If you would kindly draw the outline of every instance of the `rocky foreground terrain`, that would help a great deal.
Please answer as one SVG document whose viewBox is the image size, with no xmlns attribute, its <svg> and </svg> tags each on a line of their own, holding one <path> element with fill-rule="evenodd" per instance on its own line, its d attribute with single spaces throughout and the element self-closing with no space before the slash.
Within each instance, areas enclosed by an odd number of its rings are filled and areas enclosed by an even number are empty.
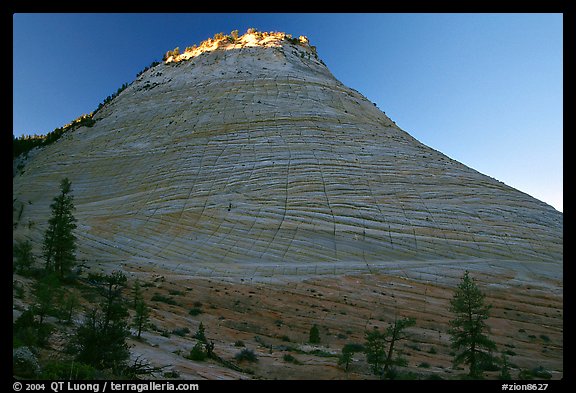
<svg viewBox="0 0 576 393">
<path fill-rule="evenodd" d="M 448 334 L 448 302 L 464 269 L 472 272 L 493 305 L 489 326 L 501 352 L 506 351 L 516 373 L 522 368 L 544 367 L 555 378 L 562 377 L 563 337 L 563 215 L 550 206 L 455 161 L 414 139 L 359 93 L 335 80 L 306 38 L 292 39 L 281 33 L 266 34 L 253 32 L 231 41 L 224 38 L 207 40 L 199 47 L 171 56 L 145 72 L 94 115 L 95 125 L 71 130 L 55 143 L 27 154 L 13 180 L 14 241 L 30 239 L 38 255 L 50 212 L 49 206 L 62 177 L 71 179 L 78 222 L 78 259 L 90 270 L 120 271 L 147 284 L 155 329 L 144 333 L 144 341 L 134 341 L 132 351 L 159 365 L 170 365 L 183 378 L 235 379 L 240 378 L 371 378 L 364 356 L 358 353 L 348 374 L 337 365 L 337 355 L 345 343 L 361 343 L 366 329 L 386 327 L 397 316 L 414 316 L 417 321 L 411 340 L 403 343 L 410 371 L 449 378 L 465 371 L 452 369 Z M 259 362 L 240 365 L 239 371 L 211 362 L 193 362 L 182 357 L 195 344 L 192 336 L 201 320 L 220 357 L 233 360 L 238 339 L 258 354 Z M 315 323 L 320 328 L 321 344 L 306 344 L 309 328 Z M 174 299 L 174 305 L 151 300 L 156 293 Z M 14 299 L 15 316 L 25 307 L 25 300 Z M 178 335 L 169 332 L 186 327 L 193 333 Z M 188 314 L 193 306 L 202 310 L 197 316 Z M 15 276 L 25 287 L 27 279 Z M 297 360 L 285 360 L 286 353 Z"/>
</svg>

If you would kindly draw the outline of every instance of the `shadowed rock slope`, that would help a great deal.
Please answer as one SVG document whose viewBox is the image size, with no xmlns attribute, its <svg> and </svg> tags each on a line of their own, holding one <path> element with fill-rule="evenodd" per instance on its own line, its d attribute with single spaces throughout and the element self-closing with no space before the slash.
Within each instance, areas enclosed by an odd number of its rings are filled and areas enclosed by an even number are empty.
<svg viewBox="0 0 576 393">
<path fill-rule="evenodd" d="M 242 274 L 249 268 L 252 272 L 273 267 L 289 275 L 333 265 L 344 270 L 373 264 L 409 261 L 433 261 L 508 260 L 562 266 L 563 215 L 548 205 L 456 161 L 412 138 L 362 95 L 339 82 L 324 65 L 306 39 L 289 40 L 282 34 L 245 34 L 234 43 L 224 40 L 209 40 L 199 48 L 174 57 L 144 72 L 112 101 L 94 115 L 95 126 L 77 128 L 46 148 L 31 152 L 22 172 L 13 178 L 14 239 L 32 239 L 38 248 L 50 214 L 49 206 L 63 176 L 71 180 L 77 209 L 79 258 L 93 262 L 147 264 L 185 270 L 194 274 Z"/>
</svg>

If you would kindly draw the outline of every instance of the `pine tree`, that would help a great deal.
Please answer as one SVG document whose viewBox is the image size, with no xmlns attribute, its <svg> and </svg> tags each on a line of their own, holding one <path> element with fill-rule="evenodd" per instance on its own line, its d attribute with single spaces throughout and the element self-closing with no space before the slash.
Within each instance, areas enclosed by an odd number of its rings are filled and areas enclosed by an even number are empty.
<svg viewBox="0 0 576 393">
<path fill-rule="evenodd" d="M 116 370 L 120 369 L 124 366 L 130 355 L 126 341 L 129 335 L 128 322 L 128 311 L 121 293 L 126 281 L 125 275 L 120 272 L 115 272 L 109 275 L 97 274 L 90 274 L 88 280 L 98 287 L 100 294 L 105 298 L 98 308 L 92 309 L 88 314 L 83 324 L 79 326 L 72 341 L 73 348 L 77 354 L 76 360 L 93 366 L 99 369 L 112 368 Z"/>
<path fill-rule="evenodd" d="M 365 336 L 365 340 L 364 349 L 366 356 L 366 361 L 370 364 L 372 372 L 376 375 L 381 375 L 382 371 L 382 367 L 384 363 L 386 354 L 386 335 L 378 330 L 374 328 L 371 332 L 367 332 Z"/>
<path fill-rule="evenodd" d="M 35 258 L 32 252 L 32 244 L 27 240 L 25 241 L 16 243 L 14 247 L 13 253 L 16 259 L 14 267 L 16 272 L 24 275 L 29 273 L 34 263 Z"/>
<path fill-rule="evenodd" d="M 58 279 L 52 274 L 43 277 L 34 284 L 34 293 L 36 298 L 36 302 L 33 308 L 35 313 L 39 318 L 39 323 L 41 326 L 46 316 L 52 314 L 55 310 L 55 300 L 57 297 L 60 290 Z"/>
<path fill-rule="evenodd" d="M 138 279 L 137 279 L 134 284 L 133 289 L 133 308 L 136 309 L 138 302 L 143 299 L 142 298 L 141 287 Z"/>
<path fill-rule="evenodd" d="M 309 343 L 316 344 L 320 343 L 320 336 L 318 327 L 314 324 L 311 328 L 309 334 Z"/>
<path fill-rule="evenodd" d="M 376 375 L 380 375 L 381 377 L 388 378 L 392 375 L 393 366 L 403 366 L 407 363 L 404 359 L 394 355 L 396 343 L 406 338 L 405 329 L 416 324 L 414 318 L 402 318 L 396 320 L 382 333 L 376 329 L 371 332 L 366 333 L 365 351 L 367 361 L 371 366 L 372 372 Z"/>
<path fill-rule="evenodd" d="M 344 346 L 341 351 L 341 353 L 339 357 L 338 358 L 338 365 L 339 365 L 343 366 L 345 371 L 348 372 L 350 363 L 352 362 L 354 352 L 351 350 L 349 346 Z"/>
<path fill-rule="evenodd" d="M 466 271 L 450 302 L 450 311 L 455 314 L 455 318 L 450 323 L 451 345 L 453 349 L 457 351 L 454 360 L 454 365 L 458 365 L 463 363 L 469 365 L 469 376 L 473 378 L 481 378 L 484 365 L 492 364 L 493 360 L 492 351 L 496 349 L 495 343 L 484 333 L 488 328 L 485 322 L 489 315 L 490 305 L 484 305 L 485 297 L 467 271 Z"/>
<path fill-rule="evenodd" d="M 498 379 L 503 380 L 512 380 L 512 377 L 510 373 L 510 365 L 506 356 L 503 352 L 501 355 L 500 363 L 501 367 L 500 373 L 498 377 Z"/>
<path fill-rule="evenodd" d="M 198 329 L 194 336 L 194 337 L 202 343 L 206 343 L 207 341 L 207 339 L 205 335 L 205 328 L 202 322 L 200 322 Z"/>
<path fill-rule="evenodd" d="M 48 222 L 49 225 L 44 237 L 43 251 L 43 255 L 46 261 L 45 269 L 48 273 L 54 271 L 61 279 L 68 273 L 69 273 L 75 262 L 76 238 L 73 232 L 76 227 L 76 219 L 72 213 L 75 209 L 71 192 L 71 183 L 67 177 L 61 182 L 59 195 L 53 199 L 53 203 L 51 205 L 52 215 Z"/>
<path fill-rule="evenodd" d="M 386 377 L 391 369 L 391 366 L 398 365 L 404 365 L 405 361 L 401 358 L 393 356 L 396 342 L 404 339 L 407 337 L 404 331 L 407 327 L 414 326 L 415 324 L 415 319 L 411 318 L 403 318 L 401 319 L 396 319 L 392 325 L 387 328 L 386 333 L 386 341 L 389 343 L 386 358 L 384 362 L 384 368 L 383 372 L 385 377 Z"/>
<path fill-rule="evenodd" d="M 70 324 L 75 311 L 80 304 L 77 296 L 73 293 L 68 293 L 62 292 L 58 300 L 59 310 L 59 321 L 63 322 Z"/>
<path fill-rule="evenodd" d="M 140 338 L 141 336 L 141 332 L 146 329 L 149 319 L 149 309 L 143 299 L 139 299 L 137 303 L 135 309 L 136 312 L 133 325 L 137 330 L 137 337 Z"/>
<path fill-rule="evenodd" d="M 206 359 L 207 355 L 205 351 L 204 350 L 203 345 L 201 342 L 197 342 L 191 350 L 189 355 L 188 358 L 195 361 L 202 361 Z"/>
<path fill-rule="evenodd" d="M 147 325 L 149 321 L 149 309 L 144 300 L 141 292 L 141 288 L 140 284 L 137 279 L 134 284 L 133 291 L 133 306 L 135 310 L 135 315 L 132 326 L 137 330 L 137 338 L 140 338 L 142 331 L 146 330 Z"/>
</svg>

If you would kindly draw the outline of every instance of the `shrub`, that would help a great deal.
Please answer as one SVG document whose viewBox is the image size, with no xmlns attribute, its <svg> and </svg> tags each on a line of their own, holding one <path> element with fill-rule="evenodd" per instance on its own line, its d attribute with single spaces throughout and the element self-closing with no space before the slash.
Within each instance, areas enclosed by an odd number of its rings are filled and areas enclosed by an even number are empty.
<svg viewBox="0 0 576 393">
<path fill-rule="evenodd" d="M 356 353 L 357 352 L 363 352 L 364 350 L 364 345 L 357 343 L 348 343 L 344 345 L 343 350 L 343 351 Z"/>
<path fill-rule="evenodd" d="M 179 47 L 177 47 L 172 50 L 167 51 L 164 56 L 163 59 L 165 61 L 170 57 L 172 56 L 175 57 L 181 54 L 180 53 Z"/>
<path fill-rule="evenodd" d="M 499 376 L 498 377 L 499 380 L 510 380 L 513 378 L 512 377 L 509 370 L 510 370 L 510 365 L 507 358 L 505 354 L 502 354 L 500 360 L 501 367 Z"/>
<path fill-rule="evenodd" d="M 291 362 L 295 360 L 295 358 L 290 354 L 284 354 L 283 356 L 283 360 L 286 361 Z"/>
<path fill-rule="evenodd" d="M 547 335 L 542 334 L 539 336 L 543 341 L 547 342 L 550 342 L 550 339 Z"/>
<path fill-rule="evenodd" d="M 552 375 L 549 371 L 545 370 L 542 366 L 539 366 L 528 371 L 527 369 L 520 371 L 519 376 L 518 374 L 518 379 L 549 379 L 553 376 Z"/>
<path fill-rule="evenodd" d="M 192 307 L 194 308 L 190 309 L 189 314 L 192 316 L 196 316 L 204 312 L 199 308 L 197 307 Z"/>
<path fill-rule="evenodd" d="M 24 297 L 25 291 L 25 290 L 22 284 L 18 282 L 14 282 L 13 284 L 14 298 L 18 298 L 21 299 Z"/>
<path fill-rule="evenodd" d="M 318 349 L 316 349 L 309 352 L 307 353 L 310 354 L 321 357 L 333 357 L 338 356 L 330 352 Z"/>
<path fill-rule="evenodd" d="M 172 298 L 171 297 L 167 297 L 163 295 L 156 293 L 151 297 L 151 301 L 157 301 L 172 305 L 177 305 L 176 301 Z"/>
<path fill-rule="evenodd" d="M 188 358 L 191 360 L 198 361 L 203 361 L 206 359 L 207 355 L 205 351 L 201 342 L 197 342 L 193 348 L 191 350 L 190 354 Z"/>
<path fill-rule="evenodd" d="M 293 38 L 291 34 L 287 34 L 284 39 L 291 43 L 296 45 L 300 44 L 300 42 L 299 38 Z"/>
<path fill-rule="evenodd" d="M 174 370 L 170 371 L 164 372 L 163 377 L 166 378 L 179 378 L 180 376 L 180 375 L 177 371 Z"/>
<path fill-rule="evenodd" d="M 150 65 L 146 67 L 142 70 L 136 74 L 136 78 L 140 77 L 143 73 L 152 68 L 160 64 L 161 63 L 157 61 L 153 61 Z"/>
<path fill-rule="evenodd" d="M 92 380 L 97 379 L 99 373 L 98 370 L 91 366 L 83 363 L 70 361 L 53 361 L 45 365 L 41 375 L 41 379 L 62 380 Z"/>
<path fill-rule="evenodd" d="M 420 368 L 430 368 L 430 364 L 426 362 L 422 362 L 417 366 Z"/>
<path fill-rule="evenodd" d="M 32 253 L 32 244 L 28 240 L 21 242 L 17 242 L 14 248 L 13 253 L 16 258 L 15 266 L 14 266 L 17 273 L 25 274 L 29 273 L 30 269 L 33 265 L 35 259 Z"/>
<path fill-rule="evenodd" d="M 41 370 L 41 368 L 37 358 L 30 348 L 26 347 L 21 347 L 13 350 L 13 364 L 12 371 L 13 375 L 29 379 L 37 377 Z"/>
<path fill-rule="evenodd" d="M 28 309 L 19 316 L 13 324 L 13 347 L 16 348 L 22 346 L 27 346 L 31 347 L 40 346 L 45 346 L 53 329 L 51 325 L 38 323 L 34 318 L 36 317 L 32 309 Z"/>
<path fill-rule="evenodd" d="M 245 343 L 241 340 L 237 340 L 236 342 L 235 340 L 234 346 L 237 347 L 245 347 Z"/>
<path fill-rule="evenodd" d="M 243 361 L 255 362 L 258 361 L 256 354 L 250 349 L 245 348 L 241 351 L 235 355 L 235 359 L 240 362 Z"/>
<path fill-rule="evenodd" d="M 289 362 L 298 365 L 302 364 L 300 361 L 290 354 L 284 354 L 283 356 L 283 360 L 287 362 Z"/>
<path fill-rule="evenodd" d="M 174 334 L 183 337 L 189 333 L 190 333 L 190 329 L 186 327 L 182 328 L 179 328 L 172 330 L 172 334 Z"/>
</svg>

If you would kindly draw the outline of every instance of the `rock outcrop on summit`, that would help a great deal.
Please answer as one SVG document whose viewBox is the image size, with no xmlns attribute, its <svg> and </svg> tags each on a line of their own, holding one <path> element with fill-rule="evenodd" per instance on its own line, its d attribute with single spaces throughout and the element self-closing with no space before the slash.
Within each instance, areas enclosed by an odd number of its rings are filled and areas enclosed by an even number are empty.
<svg viewBox="0 0 576 393">
<path fill-rule="evenodd" d="M 50 146 L 31 152 L 22 171 L 13 178 L 13 200 L 23 206 L 14 213 L 14 240 L 29 239 L 40 245 L 50 212 L 49 206 L 63 176 L 71 179 L 77 210 L 78 257 L 91 263 L 136 264 L 166 267 L 196 275 L 258 274 L 260 270 L 292 275 L 307 272 L 352 270 L 380 264 L 425 261 L 441 264 L 468 261 L 516 261 L 533 265 L 555 266 L 561 271 L 563 255 L 563 215 L 551 206 L 464 165 L 423 144 L 404 131 L 360 93 L 343 85 L 333 76 L 305 37 L 295 40 L 281 33 L 252 32 L 232 41 L 225 38 L 207 41 L 201 46 L 171 57 L 144 72 L 114 99 L 94 114 L 95 125 L 72 130 Z"/>
</svg>

